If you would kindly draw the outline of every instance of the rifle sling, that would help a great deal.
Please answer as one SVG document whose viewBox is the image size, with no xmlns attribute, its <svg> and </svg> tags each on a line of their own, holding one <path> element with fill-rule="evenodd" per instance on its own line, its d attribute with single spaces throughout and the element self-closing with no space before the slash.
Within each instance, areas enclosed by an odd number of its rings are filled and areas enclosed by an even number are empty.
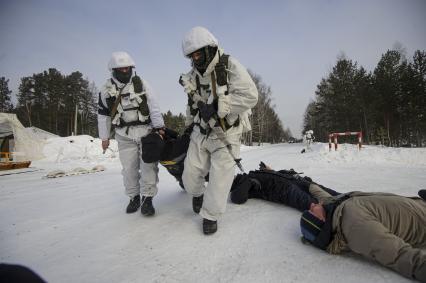
<svg viewBox="0 0 426 283">
<path fill-rule="evenodd" d="M 213 96 L 216 101 L 218 100 L 218 98 L 216 88 L 216 79 L 215 72 L 213 71 L 211 72 L 212 90 Z M 224 124 L 224 119 L 222 118 L 217 117 L 221 128 L 222 128 L 222 130 L 226 131 L 225 122 Z"/>
<path fill-rule="evenodd" d="M 122 94 L 122 90 L 125 88 L 123 87 L 124 88 L 120 88 L 119 93 L 119 95 L 118 95 L 116 100 L 115 101 L 111 111 L 111 119 L 114 119 L 115 114 L 116 116 L 118 105 L 121 101 Z"/>
</svg>

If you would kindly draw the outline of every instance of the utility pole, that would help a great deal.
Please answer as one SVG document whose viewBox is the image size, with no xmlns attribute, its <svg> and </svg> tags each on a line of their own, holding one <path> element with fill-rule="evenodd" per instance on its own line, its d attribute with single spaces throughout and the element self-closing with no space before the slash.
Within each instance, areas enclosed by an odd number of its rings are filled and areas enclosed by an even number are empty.
<svg viewBox="0 0 426 283">
<path fill-rule="evenodd" d="M 78 113 L 78 104 L 76 104 L 75 113 L 74 128 L 74 135 L 77 135 L 77 129 Z"/>
</svg>

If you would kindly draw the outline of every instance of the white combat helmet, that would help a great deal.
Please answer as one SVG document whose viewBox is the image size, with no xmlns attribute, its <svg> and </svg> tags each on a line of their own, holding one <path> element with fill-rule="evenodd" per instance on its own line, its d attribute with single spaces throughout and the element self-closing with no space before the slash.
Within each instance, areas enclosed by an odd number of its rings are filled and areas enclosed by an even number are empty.
<svg viewBox="0 0 426 283">
<path fill-rule="evenodd" d="M 217 47 L 218 45 L 218 41 L 210 31 L 203 27 L 198 26 L 193 28 L 188 32 L 186 34 L 182 42 L 182 48 L 184 56 L 186 57 L 195 51 L 201 48 L 206 46 L 210 46 Z"/>
<path fill-rule="evenodd" d="M 128 53 L 123 51 L 119 51 L 117 52 L 113 52 L 110 60 L 108 64 L 108 68 L 111 72 L 113 70 L 111 69 L 126 67 L 135 67 L 135 63 L 134 61 Z"/>
</svg>

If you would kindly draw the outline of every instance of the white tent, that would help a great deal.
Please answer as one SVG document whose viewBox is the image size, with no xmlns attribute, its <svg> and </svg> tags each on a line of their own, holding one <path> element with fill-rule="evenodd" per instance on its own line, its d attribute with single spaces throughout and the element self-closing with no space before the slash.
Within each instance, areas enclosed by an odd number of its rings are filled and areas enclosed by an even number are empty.
<svg viewBox="0 0 426 283">
<path fill-rule="evenodd" d="M 9 147 L 6 151 L 12 152 L 13 161 L 30 161 L 37 160 L 43 158 L 43 148 L 45 142 L 34 134 L 26 130 L 18 119 L 16 114 L 4 113 L 0 113 L 0 146 L 7 139 L 13 142 L 9 142 Z M 8 138 L 13 135 L 13 140 Z"/>
</svg>

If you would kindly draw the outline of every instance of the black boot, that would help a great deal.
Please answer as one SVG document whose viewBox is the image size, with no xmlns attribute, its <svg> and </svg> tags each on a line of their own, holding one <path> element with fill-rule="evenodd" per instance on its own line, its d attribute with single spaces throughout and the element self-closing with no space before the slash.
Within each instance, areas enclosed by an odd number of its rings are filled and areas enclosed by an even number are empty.
<svg viewBox="0 0 426 283">
<path fill-rule="evenodd" d="M 198 214 L 199 213 L 203 203 L 203 195 L 202 195 L 198 197 L 193 197 L 192 199 L 192 203 L 193 211 Z"/>
<path fill-rule="evenodd" d="M 217 221 L 213 221 L 205 218 L 203 218 L 203 233 L 206 235 L 214 234 L 217 230 Z"/>
<path fill-rule="evenodd" d="M 143 196 L 142 198 L 142 202 L 141 211 L 142 215 L 147 216 L 151 216 L 155 214 L 155 210 L 152 204 L 152 201 L 153 197 L 149 197 Z"/>
<path fill-rule="evenodd" d="M 126 213 L 133 213 L 137 211 L 140 206 L 140 196 L 138 195 L 136 196 L 135 196 L 131 199 L 126 209 Z"/>
<path fill-rule="evenodd" d="M 419 190 L 418 194 L 422 199 L 426 201 L 426 189 L 421 189 L 423 190 Z"/>
</svg>

